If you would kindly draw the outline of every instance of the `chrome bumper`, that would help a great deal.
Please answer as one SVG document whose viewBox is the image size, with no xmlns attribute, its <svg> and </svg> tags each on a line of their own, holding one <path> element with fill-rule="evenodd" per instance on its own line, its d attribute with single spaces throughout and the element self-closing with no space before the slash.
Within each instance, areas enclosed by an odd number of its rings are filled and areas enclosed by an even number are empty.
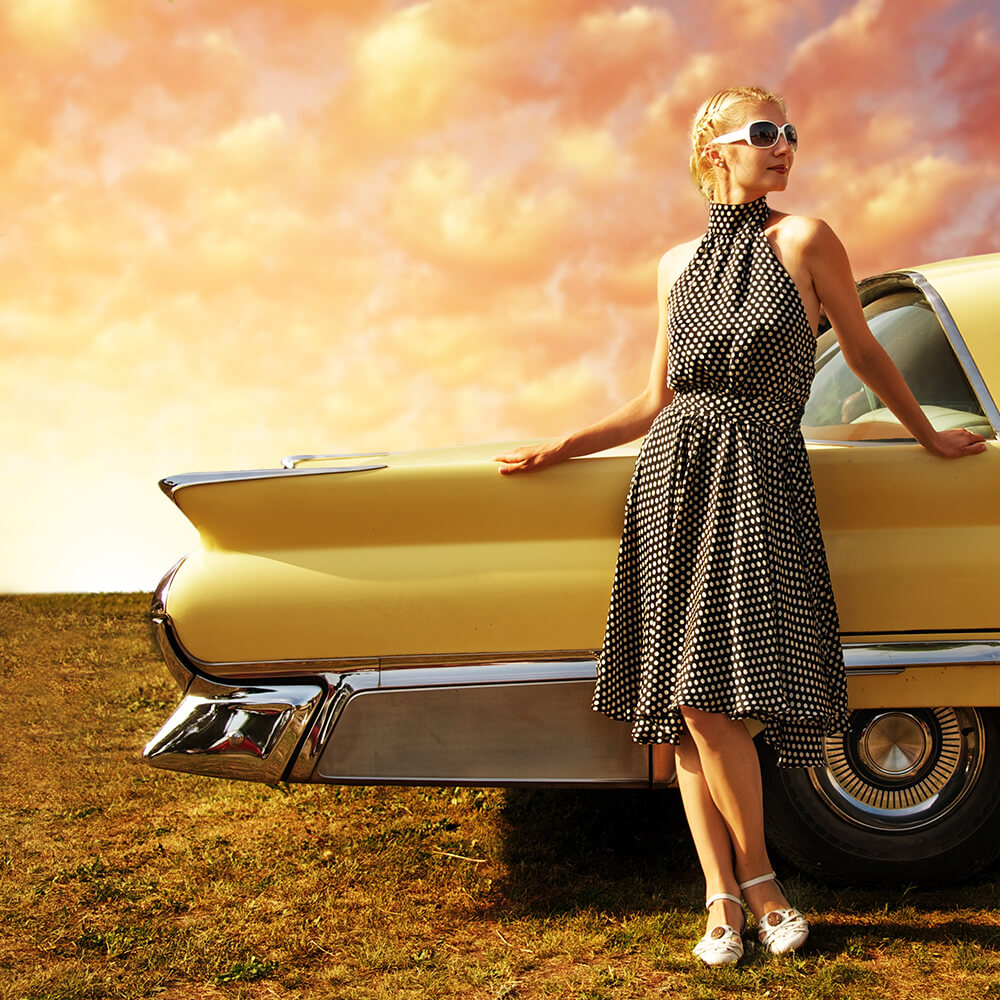
<svg viewBox="0 0 1000 1000">
<path fill-rule="evenodd" d="M 144 749 L 143 758 L 153 766 L 211 776 L 256 781 L 273 784 L 281 780 L 292 763 L 311 716 L 323 698 L 325 691 L 323 684 L 290 684 L 279 687 L 224 685 L 195 676 L 178 707 Z"/>
<path fill-rule="evenodd" d="M 226 682 L 201 676 L 174 639 L 168 616 L 154 618 L 158 638 L 173 673 L 190 677 L 182 702 L 145 749 L 143 758 L 153 766 L 217 777 L 275 783 L 279 781 L 378 784 L 513 785 L 649 787 L 651 779 L 648 749 L 632 743 L 626 727 L 590 710 L 595 670 L 594 659 L 539 662 L 510 661 L 386 669 L 375 664 L 325 672 L 308 678 L 263 678 L 258 682 Z"/>
<path fill-rule="evenodd" d="M 205 677 L 205 666 L 191 659 L 177 640 L 160 591 L 153 603 L 152 621 L 167 667 L 185 692 L 180 704 L 145 749 L 142 757 L 153 766 L 211 776 L 274 783 L 279 781 L 378 784 L 513 785 L 649 787 L 651 780 L 649 750 L 631 742 L 626 727 L 590 710 L 596 663 L 591 655 L 550 654 L 545 660 L 495 657 L 466 657 L 458 664 L 445 657 L 388 666 L 376 660 L 313 663 L 313 675 L 231 680 Z"/>
<path fill-rule="evenodd" d="M 321 678 L 270 686 L 268 682 L 242 684 L 214 681 L 199 674 L 175 639 L 166 606 L 168 591 L 182 559 L 163 578 L 153 596 L 150 614 L 155 636 L 166 666 L 184 693 L 181 703 L 143 750 L 143 758 L 155 767 L 211 776 L 276 784 L 291 767 L 310 720 L 323 700 L 327 689 Z"/>
<path fill-rule="evenodd" d="M 349 783 L 658 787 L 672 782 L 672 768 L 654 768 L 648 749 L 631 743 L 627 727 L 589 710 L 597 664 L 592 651 L 312 661 L 225 665 L 242 671 L 239 680 L 206 677 L 211 666 L 191 659 L 177 640 L 165 604 L 171 572 L 154 597 L 152 618 L 167 666 L 185 693 L 179 706 L 146 748 L 143 757 L 154 766 L 212 776 L 275 783 L 279 781 Z M 1000 640 L 851 644 L 844 647 L 849 679 L 911 673 L 917 685 L 870 692 L 868 701 L 854 699 L 853 707 L 876 707 L 903 698 L 908 705 L 948 704 L 951 691 L 973 672 L 1000 665 Z M 981 703 L 998 704 L 996 692 Z"/>
</svg>

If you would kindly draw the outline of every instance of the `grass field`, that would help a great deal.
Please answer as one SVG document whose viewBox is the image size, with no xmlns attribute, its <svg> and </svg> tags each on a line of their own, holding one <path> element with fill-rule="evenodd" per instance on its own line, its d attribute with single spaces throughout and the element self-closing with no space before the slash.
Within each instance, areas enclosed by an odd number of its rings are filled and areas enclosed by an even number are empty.
<svg viewBox="0 0 1000 1000">
<path fill-rule="evenodd" d="M 152 644 L 145 617 L 146 596 L 132 594 L 0 597 L 0 694 L 4 723 L 0 750 L 0 999 L 110 997 L 231 998 L 561 998 L 583 1000 L 639 998 L 1000 998 L 1000 913 L 997 880 L 934 891 L 842 889 L 790 877 L 785 882 L 796 903 L 810 911 L 814 929 L 809 950 L 782 960 L 757 952 L 735 969 L 712 971 L 694 965 L 689 949 L 701 931 L 700 884 L 676 793 L 561 792 L 307 786 L 271 788 L 157 771 L 140 762 L 140 749 L 177 702 L 177 693 Z"/>
</svg>

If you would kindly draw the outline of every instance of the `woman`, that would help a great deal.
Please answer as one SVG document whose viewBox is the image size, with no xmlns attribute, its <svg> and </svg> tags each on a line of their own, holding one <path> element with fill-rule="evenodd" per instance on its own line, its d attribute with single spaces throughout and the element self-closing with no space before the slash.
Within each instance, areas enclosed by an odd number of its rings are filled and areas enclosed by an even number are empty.
<svg viewBox="0 0 1000 1000">
<path fill-rule="evenodd" d="M 800 422 L 810 389 L 820 310 L 826 310 L 849 366 L 882 399 L 921 445 L 942 458 L 962 457 L 986 450 L 983 437 L 961 429 L 935 432 L 892 362 L 867 327 L 845 250 L 825 222 L 770 210 L 765 196 L 786 189 L 798 142 L 782 98 L 756 87 L 721 90 L 701 107 L 693 125 L 691 175 L 710 206 L 707 234 L 665 252 L 658 266 L 658 333 L 647 387 L 614 414 L 561 440 L 498 455 L 502 475 L 531 471 L 645 436 L 629 492 L 594 702 L 595 709 L 632 722 L 636 742 L 675 744 L 679 788 L 707 887 L 708 929 L 693 951 L 708 965 L 734 963 L 743 955 L 744 902 L 756 919 L 761 943 L 775 954 L 793 950 L 805 942 L 809 923 L 785 898 L 766 853 L 758 758 L 743 718 L 761 721 L 780 766 L 821 766 L 823 738 L 847 724 L 846 686 L 836 613 Z"/>
</svg>

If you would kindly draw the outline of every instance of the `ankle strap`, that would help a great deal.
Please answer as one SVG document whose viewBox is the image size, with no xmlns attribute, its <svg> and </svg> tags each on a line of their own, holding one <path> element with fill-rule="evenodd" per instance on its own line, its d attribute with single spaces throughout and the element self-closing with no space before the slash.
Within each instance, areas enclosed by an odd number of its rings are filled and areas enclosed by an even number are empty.
<svg viewBox="0 0 1000 1000">
<path fill-rule="evenodd" d="M 741 883 L 739 883 L 739 889 L 744 890 L 773 880 L 777 882 L 775 873 L 773 871 L 766 874 Z"/>
<path fill-rule="evenodd" d="M 724 893 L 719 893 L 708 898 L 706 902 L 706 910 L 715 902 L 721 900 L 730 901 L 739 905 L 742 905 L 742 900 L 739 898 L 730 894 Z"/>
</svg>

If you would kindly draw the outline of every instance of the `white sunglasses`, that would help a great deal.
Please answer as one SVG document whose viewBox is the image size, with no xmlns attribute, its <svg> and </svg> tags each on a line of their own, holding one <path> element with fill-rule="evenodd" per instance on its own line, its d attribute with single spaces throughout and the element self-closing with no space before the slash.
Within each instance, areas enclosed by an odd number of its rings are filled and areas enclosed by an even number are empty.
<svg viewBox="0 0 1000 1000">
<path fill-rule="evenodd" d="M 757 148 L 769 148 L 775 146 L 783 133 L 789 146 L 793 151 L 797 149 L 798 141 L 797 130 L 790 122 L 780 126 L 772 122 L 764 120 L 757 120 L 749 123 L 740 129 L 714 138 L 709 143 L 730 143 L 740 141 L 745 141 Z"/>
</svg>

